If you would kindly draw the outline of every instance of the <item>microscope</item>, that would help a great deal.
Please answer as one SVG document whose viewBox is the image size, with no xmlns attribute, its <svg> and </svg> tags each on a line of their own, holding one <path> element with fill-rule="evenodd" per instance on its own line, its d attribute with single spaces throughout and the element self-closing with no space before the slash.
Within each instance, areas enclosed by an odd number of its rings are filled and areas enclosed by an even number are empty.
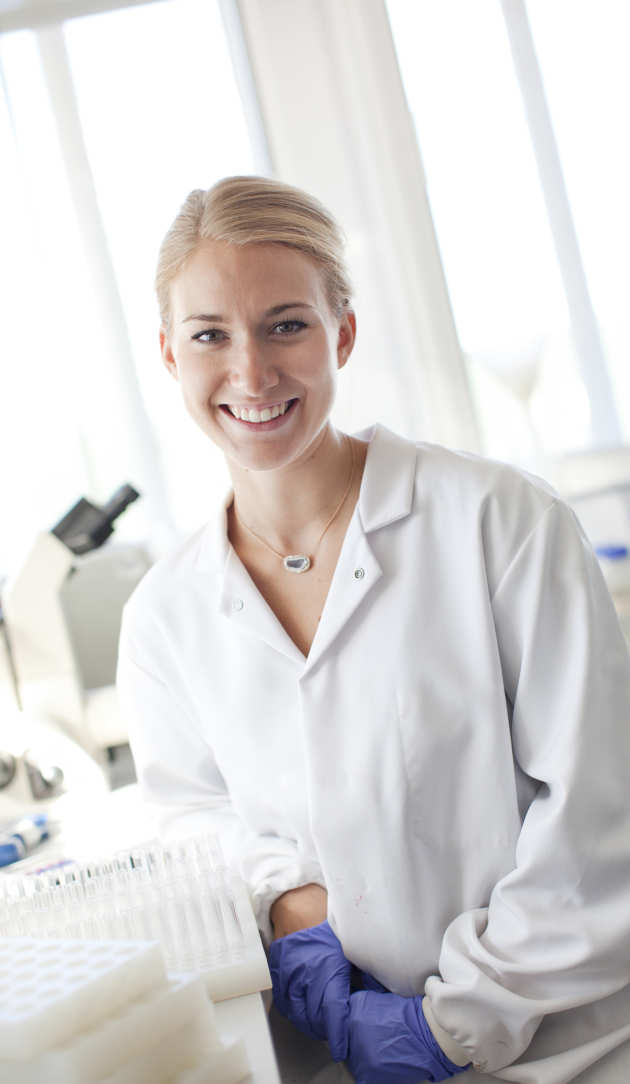
<svg viewBox="0 0 630 1084">
<path fill-rule="evenodd" d="M 40 532 L 18 571 L 3 584 L 0 590 L 0 787 L 19 789 L 21 797 L 43 798 L 59 792 L 63 788 L 64 766 L 50 759 L 50 750 L 38 761 L 36 745 L 28 751 L 20 748 L 19 728 L 31 732 L 34 724 L 42 748 L 41 732 L 58 733 L 60 746 L 101 764 L 107 752 L 128 741 L 127 730 L 117 702 L 115 684 L 118 639 L 123 605 L 152 562 L 142 546 L 111 541 L 115 521 L 140 494 L 126 483 L 101 507 L 82 497 L 51 530 Z M 13 749 L 3 735 L 11 726 Z"/>
</svg>

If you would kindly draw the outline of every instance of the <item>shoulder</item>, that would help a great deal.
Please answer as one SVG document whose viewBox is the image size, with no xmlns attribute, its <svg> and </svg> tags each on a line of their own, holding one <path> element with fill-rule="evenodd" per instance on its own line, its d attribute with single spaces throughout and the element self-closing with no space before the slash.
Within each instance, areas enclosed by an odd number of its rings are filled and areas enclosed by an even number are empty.
<svg viewBox="0 0 630 1084">
<path fill-rule="evenodd" d="M 562 517 L 574 522 L 574 515 L 551 485 L 541 478 L 510 464 L 465 451 L 454 450 L 434 443 L 407 440 L 378 426 L 366 435 L 373 445 L 372 476 L 369 480 L 369 491 L 378 495 L 382 503 L 391 502 L 390 493 L 397 488 L 405 490 L 408 511 L 412 514 L 404 519 L 405 528 L 425 546 L 429 544 L 464 558 L 478 552 L 492 587 L 533 530 L 549 521 L 551 508 L 557 510 Z"/>
<path fill-rule="evenodd" d="M 550 484 L 543 479 L 511 464 L 472 453 L 425 442 L 416 442 L 418 478 L 426 480 L 446 491 L 453 490 L 461 498 L 469 494 L 471 499 L 482 501 L 490 497 L 511 500 L 516 495 L 529 498 L 537 507 L 545 508 L 558 499 L 558 494 Z"/>
<path fill-rule="evenodd" d="M 511 523 L 517 533 L 529 529 L 554 503 L 564 504 L 559 495 L 548 482 L 516 466 L 466 451 L 455 450 L 433 443 L 409 440 L 378 424 L 356 435 L 369 443 L 365 483 L 373 504 L 377 499 L 385 502 L 390 491 L 397 486 L 404 500 L 404 493 L 412 494 L 415 512 L 432 511 L 439 515 L 457 519 L 461 523 L 472 520 L 500 528 Z"/>
<path fill-rule="evenodd" d="M 127 601 L 124 610 L 123 621 L 127 629 L 160 620 L 161 615 L 165 615 L 187 597 L 191 591 L 203 565 L 203 559 L 210 525 L 204 525 L 182 542 L 171 552 L 156 562 L 144 576 Z"/>
<path fill-rule="evenodd" d="M 372 474 L 392 480 L 392 475 L 407 471 L 414 480 L 416 500 L 425 504 L 439 501 L 443 506 L 458 509 L 460 513 L 475 512 L 494 504 L 515 507 L 535 518 L 561 498 L 552 486 L 542 478 L 513 465 L 466 451 L 456 450 L 434 443 L 409 440 L 379 424 L 356 435 L 369 443 L 368 466 Z"/>
<path fill-rule="evenodd" d="M 503 575 L 516 556 L 533 537 L 549 540 L 560 531 L 565 539 L 582 537 L 582 531 L 573 511 L 552 486 L 543 479 L 513 465 L 465 452 L 459 452 L 432 445 L 418 444 L 417 487 L 417 502 L 419 509 L 432 510 L 434 522 L 440 524 L 440 536 L 454 546 L 461 555 L 478 551 L 482 554 L 490 593 L 494 592 Z"/>
</svg>

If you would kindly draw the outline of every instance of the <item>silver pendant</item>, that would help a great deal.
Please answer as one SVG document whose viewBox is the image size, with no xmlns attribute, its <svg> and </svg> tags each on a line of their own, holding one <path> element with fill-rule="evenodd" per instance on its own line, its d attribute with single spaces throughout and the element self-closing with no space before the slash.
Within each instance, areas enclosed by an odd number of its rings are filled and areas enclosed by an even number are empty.
<svg viewBox="0 0 630 1084">
<path fill-rule="evenodd" d="M 302 573 L 308 571 L 311 566 L 311 562 L 309 557 L 305 555 L 289 555 L 284 557 L 283 561 L 285 569 L 288 571 L 296 573 Z"/>
</svg>

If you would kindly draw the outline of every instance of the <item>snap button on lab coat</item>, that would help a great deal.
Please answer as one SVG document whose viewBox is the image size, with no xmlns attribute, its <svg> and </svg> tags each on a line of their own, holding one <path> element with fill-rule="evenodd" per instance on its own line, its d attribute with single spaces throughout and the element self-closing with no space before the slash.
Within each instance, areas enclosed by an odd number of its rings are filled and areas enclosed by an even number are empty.
<svg viewBox="0 0 630 1084">
<path fill-rule="evenodd" d="M 365 570 L 361 567 L 358 568 L 354 570 L 354 578 L 358 580 L 362 579 L 365 575 Z"/>
<path fill-rule="evenodd" d="M 237 612 L 242 610 L 244 606 L 243 600 L 239 598 L 235 598 L 232 603 L 232 609 Z"/>
</svg>

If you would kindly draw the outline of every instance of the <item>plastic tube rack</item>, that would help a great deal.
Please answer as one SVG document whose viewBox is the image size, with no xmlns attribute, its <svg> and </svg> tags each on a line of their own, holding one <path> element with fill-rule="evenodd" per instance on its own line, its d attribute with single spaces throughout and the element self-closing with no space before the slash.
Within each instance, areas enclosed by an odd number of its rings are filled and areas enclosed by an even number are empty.
<svg viewBox="0 0 630 1084">
<path fill-rule="evenodd" d="M 213 1001 L 255 992 L 271 987 L 268 966 L 244 883 L 224 863 L 216 836 L 197 836 L 166 847 L 153 840 L 96 862 L 67 864 L 52 870 L 20 876 L 8 875 L 0 878 L 0 936 L 100 940 L 154 940 L 160 943 L 169 972 L 200 972 Z"/>
<path fill-rule="evenodd" d="M 155 943 L 118 941 L 111 942 L 37 940 L 30 938 L 0 939 L 0 1080 L 9 1084 L 235 1084 L 250 1072 L 243 1041 L 223 1046 L 216 1025 L 214 1010 L 199 976 L 167 976 L 160 948 Z"/>
</svg>

